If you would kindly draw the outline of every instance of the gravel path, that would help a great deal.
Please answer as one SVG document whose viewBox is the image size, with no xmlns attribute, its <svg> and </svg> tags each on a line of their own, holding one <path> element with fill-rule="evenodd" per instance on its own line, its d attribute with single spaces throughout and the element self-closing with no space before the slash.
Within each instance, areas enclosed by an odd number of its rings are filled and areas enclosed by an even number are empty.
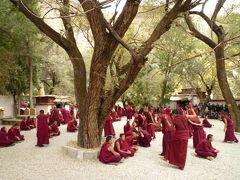
<svg viewBox="0 0 240 180">
<path fill-rule="evenodd" d="M 161 142 L 162 136 L 161 132 L 157 133 L 157 138 L 152 142 L 152 146 L 149 148 L 140 148 L 134 157 L 127 159 L 122 163 L 117 166 L 103 164 L 97 161 L 87 161 L 83 162 L 79 160 L 72 159 L 64 155 L 61 148 L 70 140 L 75 140 L 77 135 L 76 133 L 66 133 L 66 125 L 61 126 L 61 136 L 50 139 L 50 144 L 48 147 L 42 148 L 35 147 L 36 141 L 36 131 L 34 130 L 22 132 L 25 136 L 25 141 L 12 147 L 4 148 L 0 148 L 0 180 L 30 180 L 47 179 L 61 180 L 69 179 L 73 180 L 77 179 L 82 180 L 105 180 L 110 179 L 115 180 L 122 179 L 126 180 L 145 179 L 158 180 L 163 179 L 190 180 L 188 179 L 201 180 L 234 180 L 240 179 L 240 143 L 236 144 L 223 143 L 222 141 L 224 137 L 223 127 L 223 123 L 215 120 L 210 120 L 215 126 L 209 129 L 205 129 L 206 133 L 211 133 L 215 135 L 215 141 L 212 145 L 221 151 L 217 159 L 210 161 L 196 157 L 194 151 L 192 144 L 192 140 L 189 140 L 188 153 L 186 166 L 184 172 L 172 166 L 161 160 L 159 154 L 161 151 Z M 115 129 L 118 134 L 121 132 L 126 121 L 125 119 L 120 122 L 114 123 Z M 240 139 L 240 135 L 236 136 Z"/>
</svg>

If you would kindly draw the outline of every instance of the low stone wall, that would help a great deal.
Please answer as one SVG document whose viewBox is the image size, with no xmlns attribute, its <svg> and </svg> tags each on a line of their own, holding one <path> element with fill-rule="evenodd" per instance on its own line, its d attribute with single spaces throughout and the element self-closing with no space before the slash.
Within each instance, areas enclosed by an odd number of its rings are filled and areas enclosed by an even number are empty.
<svg viewBox="0 0 240 180">
<path fill-rule="evenodd" d="M 97 160 L 99 155 L 99 150 L 95 149 L 97 150 L 93 150 L 83 149 L 77 148 L 66 145 L 67 146 L 63 146 L 63 150 L 64 154 L 65 154 L 70 157 L 75 159 L 84 160 Z"/>
</svg>

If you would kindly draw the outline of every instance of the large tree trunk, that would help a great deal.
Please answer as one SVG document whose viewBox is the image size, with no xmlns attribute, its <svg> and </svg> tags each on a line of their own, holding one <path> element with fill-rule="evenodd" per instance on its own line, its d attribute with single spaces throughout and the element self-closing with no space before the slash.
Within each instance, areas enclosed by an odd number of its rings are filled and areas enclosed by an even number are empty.
<svg viewBox="0 0 240 180">
<path fill-rule="evenodd" d="M 235 123 L 235 127 L 236 131 L 240 132 L 240 112 L 238 109 L 238 107 L 232 93 L 228 83 L 226 70 L 225 66 L 224 49 L 224 45 L 222 44 L 217 47 L 215 51 L 216 62 L 217 72 L 217 76 L 220 88 L 231 116 Z"/>
</svg>

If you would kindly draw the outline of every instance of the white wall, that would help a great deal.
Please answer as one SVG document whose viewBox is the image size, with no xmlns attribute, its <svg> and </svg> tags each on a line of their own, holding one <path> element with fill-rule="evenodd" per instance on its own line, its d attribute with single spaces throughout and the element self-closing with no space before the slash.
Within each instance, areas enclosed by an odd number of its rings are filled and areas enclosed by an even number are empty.
<svg viewBox="0 0 240 180">
<path fill-rule="evenodd" d="M 0 95 L 0 107 L 3 107 L 4 109 L 4 117 L 12 117 L 10 118 L 14 117 L 14 101 L 12 96 L 6 96 Z"/>
</svg>

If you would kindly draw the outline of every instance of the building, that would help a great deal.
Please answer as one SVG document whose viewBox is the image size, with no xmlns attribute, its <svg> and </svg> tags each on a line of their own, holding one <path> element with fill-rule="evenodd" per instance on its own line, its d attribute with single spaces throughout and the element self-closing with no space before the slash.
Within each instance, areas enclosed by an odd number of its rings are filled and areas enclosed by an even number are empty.
<svg viewBox="0 0 240 180">
<path fill-rule="evenodd" d="M 0 95 L 0 118 L 13 118 L 14 116 L 14 101 L 13 96 Z"/>
</svg>

